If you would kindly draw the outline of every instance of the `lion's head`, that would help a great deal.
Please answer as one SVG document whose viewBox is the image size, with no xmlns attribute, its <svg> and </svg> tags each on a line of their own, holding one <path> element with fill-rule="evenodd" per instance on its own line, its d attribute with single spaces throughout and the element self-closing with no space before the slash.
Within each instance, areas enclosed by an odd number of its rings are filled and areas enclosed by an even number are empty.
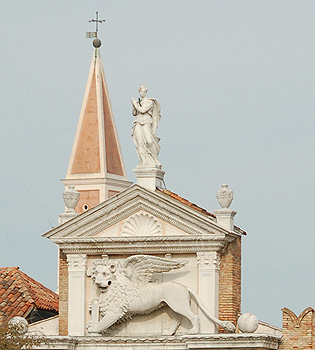
<svg viewBox="0 0 315 350">
<path fill-rule="evenodd" d="M 116 280 L 118 275 L 122 274 L 122 269 L 120 263 L 116 261 L 110 261 L 103 259 L 95 259 L 93 264 L 95 265 L 92 267 L 88 268 L 87 272 L 87 276 L 91 277 L 93 281 L 97 286 L 101 292 L 105 292 Z"/>
</svg>

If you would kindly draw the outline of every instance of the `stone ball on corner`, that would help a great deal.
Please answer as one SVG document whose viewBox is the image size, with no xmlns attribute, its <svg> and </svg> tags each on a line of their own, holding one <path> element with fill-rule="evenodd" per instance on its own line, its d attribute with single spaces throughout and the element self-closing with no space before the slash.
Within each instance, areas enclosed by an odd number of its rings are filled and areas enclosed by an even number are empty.
<svg viewBox="0 0 315 350">
<path fill-rule="evenodd" d="M 27 333 L 28 329 L 28 323 L 26 319 L 22 317 L 18 316 L 14 316 L 16 317 L 11 318 L 9 322 L 9 326 L 17 327 L 17 329 L 18 333 L 23 335 L 23 334 Z"/>
<path fill-rule="evenodd" d="M 254 314 L 250 313 L 244 313 L 238 318 L 237 325 L 239 330 L 243 333 L 253 333 L 258 329 L 259 323 L 258 319 Z"/>
</svg>

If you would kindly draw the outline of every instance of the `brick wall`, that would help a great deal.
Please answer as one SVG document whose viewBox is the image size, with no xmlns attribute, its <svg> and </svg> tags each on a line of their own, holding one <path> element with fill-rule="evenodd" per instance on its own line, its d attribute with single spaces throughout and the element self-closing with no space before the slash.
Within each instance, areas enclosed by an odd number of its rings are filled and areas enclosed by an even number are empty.
<svg viewBox="0 0 315 350">
<path fill-rule="evenodd" d="M 315 319 L 314 308 L 308 307 L 297 317 L 294 312 L 287 308 L 282 308 L 283 316 L 283 333 L 282 342 L 280 346 L 280 350 L 292 350 L 296 349 L 300 350 L 311 349 L 315 349 Z"/>
<path fill-rule="evenodd" d="M 228 320 L 232 322 L 236 325 L 238 317 L 241 311 L 241 237 L 237 237 L 234 241 L 230 242 L 221 257 L 219 280 L 219 316 L 220 320 Z M 219 332 L 224 332 L 221 328 Z"/>
<path fill-rule="evenodd" d="M 67 262 L 65 254 L 61 253 L 60 252 L 59 261 L 59 334 L 62 335 L 67 335 L 68 333 L 68 269 Z"/>
</svg>

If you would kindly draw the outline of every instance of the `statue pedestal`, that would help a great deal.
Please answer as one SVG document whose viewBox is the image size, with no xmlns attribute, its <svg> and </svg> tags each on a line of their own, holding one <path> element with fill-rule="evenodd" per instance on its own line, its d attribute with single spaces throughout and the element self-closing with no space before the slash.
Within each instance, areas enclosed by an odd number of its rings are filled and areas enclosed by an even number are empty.
<svg viewBox="0 0 315 350">
<path fill-rule="evenodd" d="M 67 213 L 68 212 L 61 214 L 58 215 L 58 225 L 60 225 L 74 218 L 79 214 L 75 212 L 71 212 Z"/>
<path fill-rule="evenodd" d="M 163 180 L 165 172 L 159 168 L 155 167 L 145 167 L 137 166 L 133 171 L 135 174 L 137 178 L 137 184 L 141 186 L 150 190 L 155 191 L 156 187 L 160 188 L 164 188 Z"/>
<path fill-rule="evenodd" d="M 224 227 L 229 230 L 232 231 L 234 230 L 234 216 L 238 213 L 228 208 L 222 208 L 214 211 L 212 212 L 216 215 L 217 221 L 217 223 L 223 227 Z"/>
</svg>

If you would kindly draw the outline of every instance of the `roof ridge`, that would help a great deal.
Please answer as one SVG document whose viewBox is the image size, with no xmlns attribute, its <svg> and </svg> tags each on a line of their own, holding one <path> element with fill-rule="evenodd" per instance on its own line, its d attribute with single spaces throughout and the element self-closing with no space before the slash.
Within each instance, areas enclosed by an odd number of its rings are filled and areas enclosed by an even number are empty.
<svg viewBox="0 0 315 350">
<path fill-rule="evenodd" d="M 0 270 L 10 269 L 14 269 L 19 270 L 20 269 L 19 266 L 14 266 L 10 267 L 0 267 Z"/>
<path fill-rule="evenodd" d="M 168 195 L 173 198 L 190 207 L 194 209 L 202 212 L 205 214 L 214 218 L 216 218 L 216 215 L 210 212 L 194 203 L 183 197 L 174 192 L 171 191 L 167 189 L 161 189 L 157 188 L 157 190 Z"/>
</svg>

